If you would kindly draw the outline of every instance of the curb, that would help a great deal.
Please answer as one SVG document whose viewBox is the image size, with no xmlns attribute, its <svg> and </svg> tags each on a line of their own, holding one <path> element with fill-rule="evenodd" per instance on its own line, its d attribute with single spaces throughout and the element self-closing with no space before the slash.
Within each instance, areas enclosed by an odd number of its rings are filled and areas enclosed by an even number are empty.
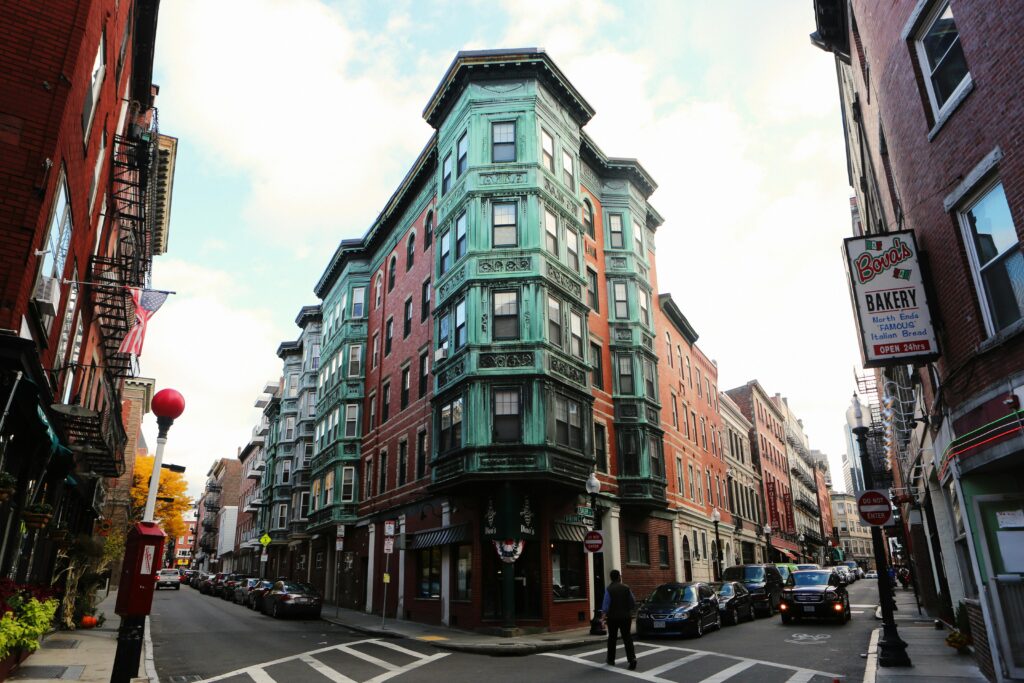
<svg viewBox="0 0 1024 683">
<path fill-rule="evenodd" d="M 354 625 L 335 618 L 321 616 L 322 620 L 348 629 L 362 634 L 395 639 L 405 639 L 411 637 L 398 632 L 386 629 Z"/>
<path fill-rule="evenodd" d="M 866 662 L 863 683 L 875 683 L 877 670 L 877 660 L 878 656 L 877 649 L 877 644 L 883 629 L 878 628 L 872 631 L 866 655 Z"/>
<path fill-rule="evenodd" d="M 152 631 L 150 616 L 147 615 L 145 619 L 144 642 L 144 648 L 143 657 L 146 676 L 149 683 L 159 683 L 159 678 L 155 666 L 153 646 L 151 635 Z"/>
</svg>

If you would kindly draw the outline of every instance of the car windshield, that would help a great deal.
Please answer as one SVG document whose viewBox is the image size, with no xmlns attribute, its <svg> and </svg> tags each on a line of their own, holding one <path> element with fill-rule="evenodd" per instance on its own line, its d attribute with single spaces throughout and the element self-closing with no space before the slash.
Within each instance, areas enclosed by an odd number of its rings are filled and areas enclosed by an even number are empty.
<svg viewBox="0 0 1024 683">
<path fill-rule="evenodd" d="M 162 569 L 164 570 L 160 570 L 160 574 L 164 576 L 177 576 L 178 574 L 177 570 L 169 569 Z"/>
<path fill-rule="evenodd" d="M 734 592 L 732 584 L 728 583 L 717 583 L 712 585 L 713 588 L 719 595 L 727 597 L 732 596 Z"/>
<path fill-rule="evenodd" d="M 830 572 L 824 571 L 801 571 L 793 574 L 795 586 L 818 586 L 828 584 L 829 576 Z"/>
<path fill-rule="evenodd" d="M 313 587 L 308 584 L 289 582 L 284 582 L 283 587 L 283 592 L 294 593 L 310 593 L 314 592 Z"/>
<path fill-rule="evenodd" d="M 734 566 L 726 569 L 724 573 L 724 578 L 731 580 L 747 581 L 752 582 L 763 582 L 765 579 L 765 570 L 763 567 L 751 566 Z"/>
<path fill-rule="evenodd" d="M 648 601 L 653 604 L 663 604 L 692 603 L 696 602 L 696 589 L 692 586 L 668 585 L 663 585 L 658 587 L 650 597 Z"/>
<path fill-rule="evenodd" d="M 800 570 L 812 570 L 819 569 L 819 566 L 816 564 L 801 564 L 796 566 Z"/>
<path fill-rule="evenodd" d="M 789 567 L 781 565 L 776 565 L 781 575 L 784 582 L 786 581 L 791 573 Z"/>
</svg>

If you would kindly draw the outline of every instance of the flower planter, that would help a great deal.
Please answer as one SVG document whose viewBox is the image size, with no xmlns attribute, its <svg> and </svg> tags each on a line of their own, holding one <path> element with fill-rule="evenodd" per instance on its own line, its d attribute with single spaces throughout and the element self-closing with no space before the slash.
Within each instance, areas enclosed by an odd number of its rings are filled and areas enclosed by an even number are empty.
<svg viewBox="0 0 1024 683">
<path fill-rule="evenodd" d="M 21 664 L 32 654 L 26 650 L 20 649 L 10 653 L 7 657 L 0 661 L 0 681 L 4 681 L 14 673 Z"/>
<path fill-rule="evenodd" d="M 45 527 L 50 521 L 53 515 L 49 513 L 36 513 L 24 512 L 22 515 L 22 519 L 27 527 L 33 529 L 40 529 Z"/>
</svg>

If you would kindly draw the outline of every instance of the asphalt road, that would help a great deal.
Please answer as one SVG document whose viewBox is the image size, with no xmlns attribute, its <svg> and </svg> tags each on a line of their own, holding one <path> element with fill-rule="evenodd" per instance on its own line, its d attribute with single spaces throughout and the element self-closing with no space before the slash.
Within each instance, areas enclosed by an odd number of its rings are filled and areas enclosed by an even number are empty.
<svg viewBox="0 0 1024 683">
<path fill-rule="evenodd" d="M 638 643 L 639 667 L 628 672 L 620 646 L 618 668 L 605 666 L 602 637 L 584 647 L 523 657 L 491 657 L 443 651 L 416 640 L 371 638 L 319 620 L 277 620 L 186 587 L 178 591 L 159 591 L 155 597 L 151 621 L 155 660 L 161 683 L 183 683 L 211 679 L 228 683 L 314 682 L 365 683 L 388 680 L 466 683 L 510 681 L 609 682 L 640 678 L 654 683 L 696 681 L 739 683 L 832 683 L 833 679 L 861 682 L 870 631 L 879 624 L 873 618 L 876 582 L 862 580 L 849 588 L 854 618 L 847 624 L 807 622 L 783 626 L 778 615 L 706 633 L 703 638 L 652 638 Z"/>
</svg>

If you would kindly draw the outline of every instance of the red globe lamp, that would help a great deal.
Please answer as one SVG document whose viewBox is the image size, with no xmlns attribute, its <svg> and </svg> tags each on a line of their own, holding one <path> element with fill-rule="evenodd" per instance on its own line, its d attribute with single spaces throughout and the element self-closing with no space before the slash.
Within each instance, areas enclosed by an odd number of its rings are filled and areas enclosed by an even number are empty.
<svg viewBox="0 0 1024 683">
<path fill-rule="evenodd" d="M 167 431 L 175 419 L 183 413 L 185 408 L 185 400 L 181 393 L 176 390 L 167 388 L 156 393 L 151 402 L 151 410 L 157 418 L 160 438 L 166 438 Z"/>
</svg>

